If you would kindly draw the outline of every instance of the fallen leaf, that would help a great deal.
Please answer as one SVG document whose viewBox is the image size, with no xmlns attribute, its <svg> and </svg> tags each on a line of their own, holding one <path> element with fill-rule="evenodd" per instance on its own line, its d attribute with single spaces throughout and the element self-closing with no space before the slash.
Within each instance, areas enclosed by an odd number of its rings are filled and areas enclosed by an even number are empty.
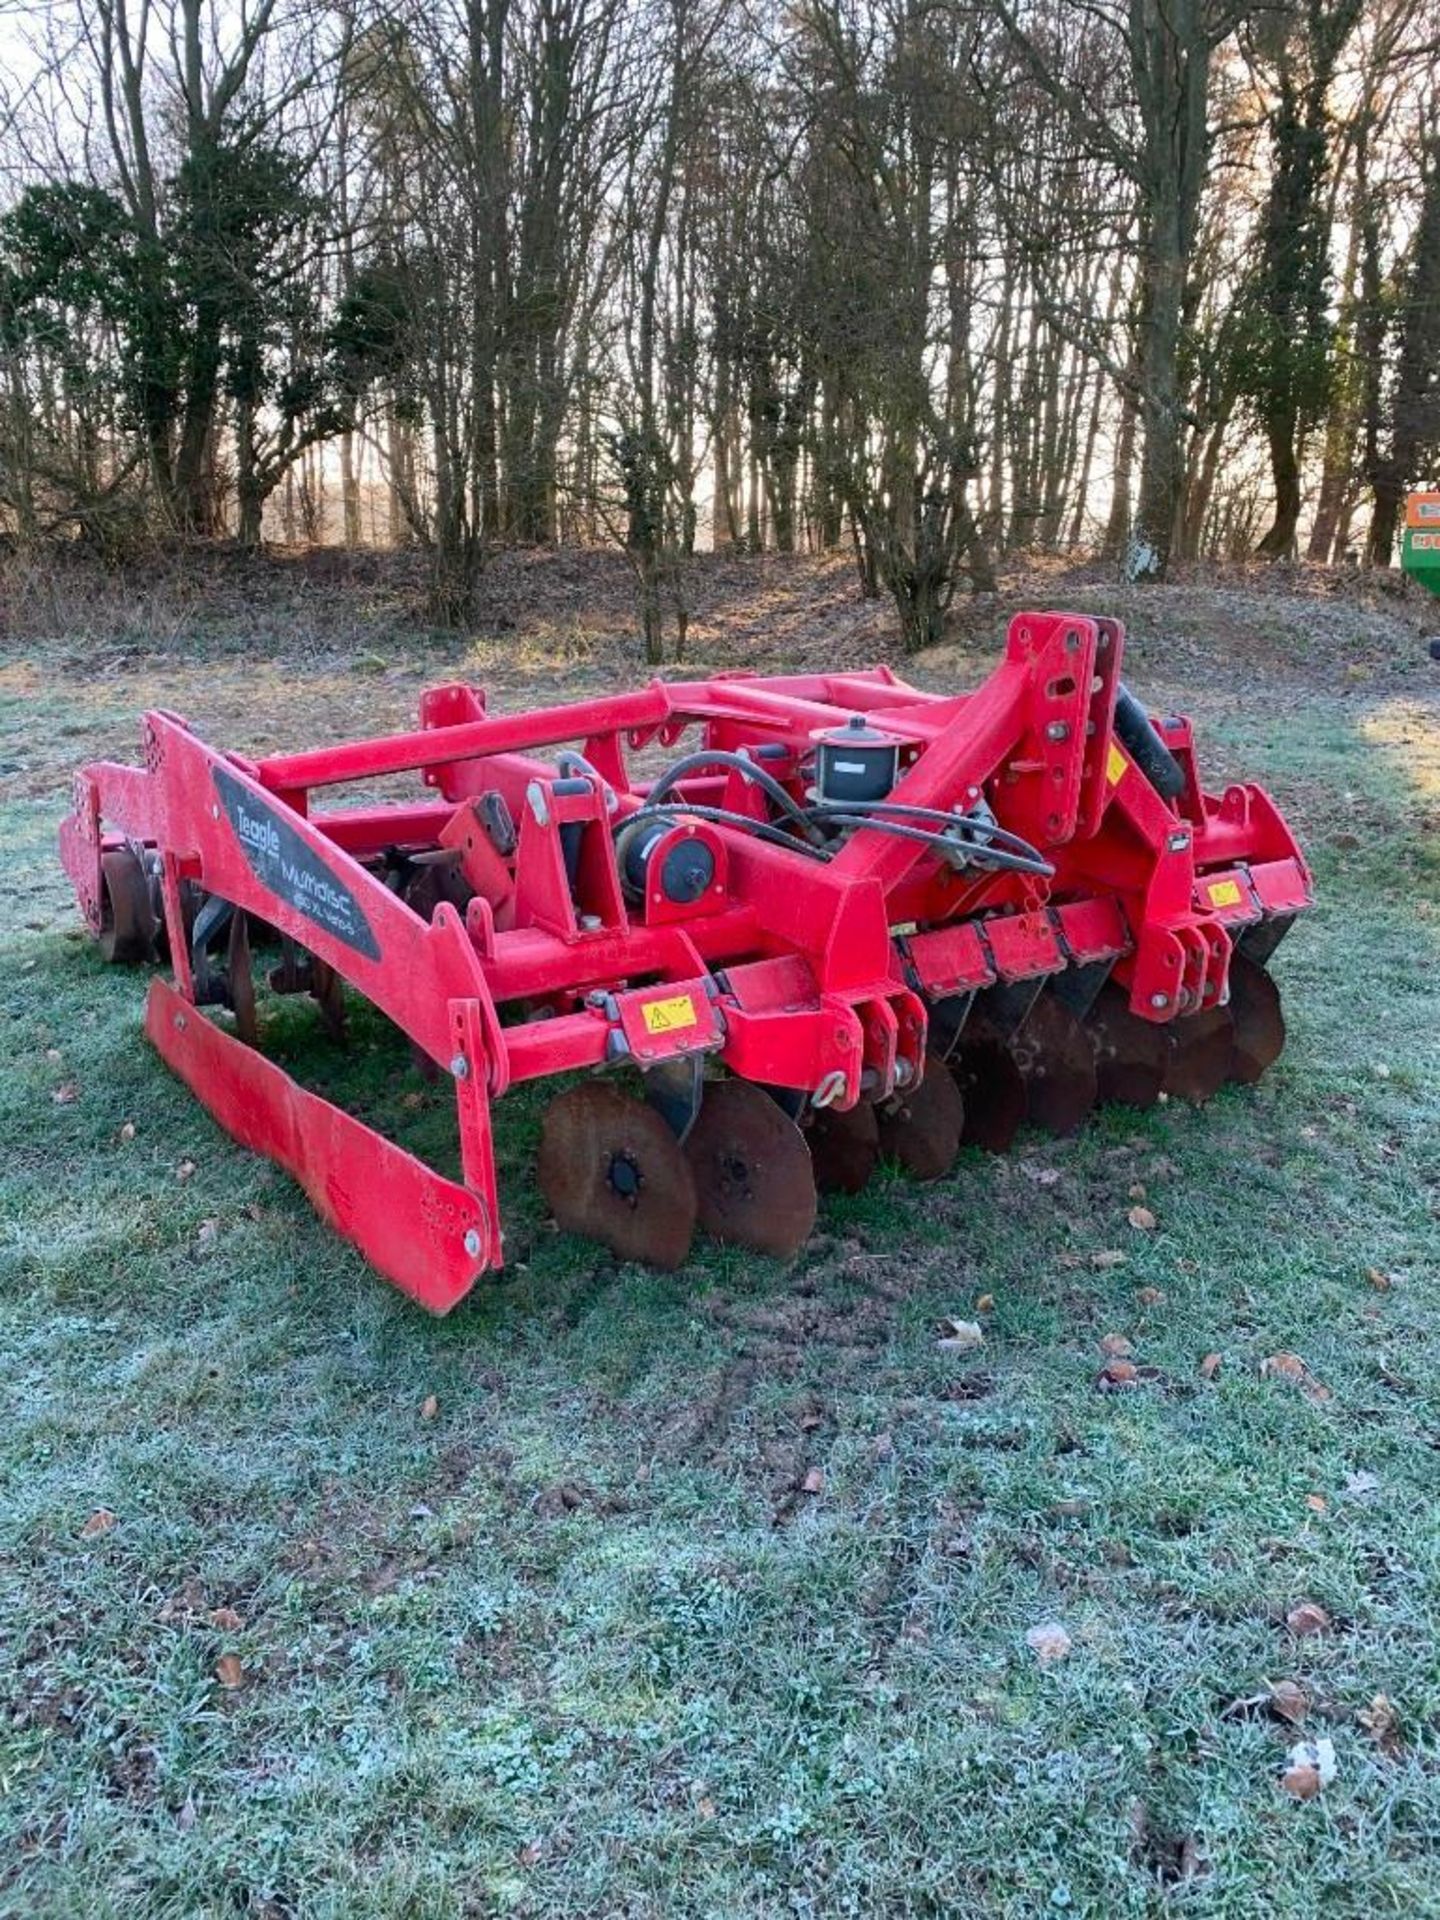
<svg viewBox="0 0 1440 1920">
<path fill-rule="evenodd" d="M 1304 1360 L 1293 1352 L 1283 1351 L 1269 1356 L 1260 1363 L 1259 1371 L 1262 1378 L 1280 1379 L 1299 1386 L 1313 1400 L 1321 1401 L 1330 1399 L 1330 1390 L 1315 1377 Z"/>
<path fill-rule="evenodd" d="M 191 1178 L 196 1172 L 196 1165 L 194 1161 L 188 1158 L 181 1161 L 176 1168 L 176 1175 L 179 1180 L 185 1181 Z"/>
<path fill-rule="evenodd" d="M 176 1813 L 176 1826 L 183 1832 L 190 1832 L 194 1827 L 197 1820 L 197 1812 L 192 1798 L 188 1798 Z"/>
<path fill-rule="evenodd" d="M 984 1343 L 983 1329 L 976 1322 L 948 1319 L 940 1321 L 937 1346 L 944 1350 L 961 1352 L 970 1350 Z"/>
<path fill-rule="evenodd" d="M 994 1306 L 994 1296 L 988 1292 L 978 1297 L 976 1303 L 976 1312 L 987 1312 L 992 1310 Z"/>
<path fill-rule="evenodd" d="M 243 1665 L 239 1657 L 232 1652 L 221 1655 L 215 1666 L 215 1676 L 221 1686 L 228 1690 L 238 1689 L 244 1684 L 245 1676 Z"/>
<path fill-rule="evenodd" d="M 197 1246 L 203 1248 L 212 1245 L 218 1236 L 219 1226 L 218 1219 L 208 1218 L 201 1221 L 196 1236 Z"/>
<path fill-rule="evenodd" d="M 1189 1882 L 1208 1870 L 1205 1858 L 1201 1852 L 1199 1841 L 1193 1833 L 1187 1833 L 1180 1844 L 1176 1864 L 1176 1879 L 1181 1884 Z"/>
<path fill-rule="evenodd" d="M 1156 1230 L 1157 1222 L 1156 1217 L 1150 1209 L 1142 1205 L 1135 1205 L 1130 1208 L 1127 1217 L 1130 1225 L 1135 1229 L 1148 1232 Z"/>
<path fill-rule="evenodd" d="M 432 1393 L 425 1398 L 420 1407 L 420 1416 L 422 1420 L 429 1421 L 437 1417 L 439 1409 L 438 1396 Z"/>
<path fill-rule="evenodd" d="M 888 1459 L 894 1456 L 894 1445 L 893 1438 L 890 1432 L 884 1431 L 876 1436 L 872 1444 L 872 1449 L 876 1457 L 880 1459 Z"/>
<path fill-rule="evenodd" d="M 1221 1353 L 1212 1351 L 1204 1356 L 1200 1364 L 1199 1370 L 1202 1378 L 1212 1380 L 1218 1372 L 1223 1362 Z"/>
<path fill-rule="evenodd" d="M 1133 1345 L 1127 1337 L 1117 1333 L 1107 1333 L 1099 1342 L 1100 1351 L 1110 1357 L 1118 1359 L 1129 1359 L 1134 1351 Z"/>
<path fill-rule="evenodd" d="M 1311 1799 L 1335 1779 L 1338 1770 L 1333 1741 L 1324 1737 L 1297 1743 L 1288 1754 L 1286 1768 L 1281 1777 L 1281 1787 L 1298 1799 Z"/>
<path fill-rule="evenodd" d="M 1090 1257 L 1090 1265 L 1097 1270 L 1105 1270 L 1128 1264 L 1128 1256 L 1117 1250 L 1106 1250 L 1094 1251 Z"/>
<path fill-rule="evenodd" d="M 1034 1183 L 1043 1187 L 1054 1186 L 1060 1180 L 1060 1171 L 1055 1168 L 1041 1166 L 1031 1161 L 1021 1161 L 1020 1166 L 1021 1172 Z"/>
<path fill-rule="evenodd" d="M 1327 1511 L 1328 1503 L 1324 1496 L 1314 1493 L 1305 1495 L 1305 1504 L 1313 1513 L 1322 1514 Z"/>
<path fill-rule="evenodd" d="M 1147 1189 L 1143 1182 L 1136 1181 L 1128 1188 L 1128 1196 L 1132 1201 L 1143 1202 L 1147 1197 Z"/>
<path fill-rule="evenodd" d="M 1137 1290 L 1136 1300 L 1143 1306 L 1150 1307 L 1162 1304 L 1167 1297 L 1162 1290 L 1153 1286 L 1145 1286 Z"/>
<path fill-rule="evenodd" d="M 1391 1289 L 1394 1283 L 1392 1277 L 1378 1268 L 1371 1266 L 1366 1269 L 1366 1277 L 1372 1287 L 1379 1291 L 1387 1291 Z"/>
<path fill-rule="evenodd" d="M 234 1609 L 225 1604 L 212 1610 L 209 1616 L 210 1624 L 218 1630 L 226 1632 L 237 1632 L 243 1630 L 244 1624 L 242 1616 Z"/>
<path fill-rule="evenodd" d="M 821 1469 L 811 1466 L 801 1483 L 801 1491 L 808 1494 L 817 1495 L 823 1493 L 825 1486 L 825 1477 Z"/>
<path fill-rule="evenodd" d="M 1348 1474 L 1343 1491 L 1346 1497 L 1361 1500 L 1369 1500 L 1378 1491 L 1381 1484 L 1377 1476 L 1365 1469 Z"/>
<path fill-rule="evenodd" d="M 1071 1638 L 1063 1625 L 1057 1622 L 1049 1622 L 1030 1628 L 1025 1635 L 1026 1643 L 1035 1654 L 1042 1665 L 1052 1663 L 1066 1657 L 1072 1648 Z"/>
<path fill-rule="evenodd" d="M 707 1797 L 703 1797 L 696 1802 L 696 1810 L 701 1819 L 710 1820 L 715 1818 L 718 1810 L 715 1802 Z"/>
<path fill-rule="evenodd" d="M 1308 1711 L 1309 1701 L 1304 1689 L 1297 1683 L 1291 1680 L 1269 1683 L 1268 1706 L 1278 1717 L 1290 1724 L 1297 1725 L 1303 1721 Z"/>
<path fill-rule="evenodd" d="M 531 1867 L 537 1864 L 542 1856 L 542 1849 L 540 1843 L 536 1841 L 529 1841 L 519 1850 L 518 1859 L 522 1866 Z"/>
<path fill-rule="evenodd" d="M 53 1089 L 51 1098 L 56 1105 L 65 1105 L 72 1104 L 77 1100 L 79 1092 L 78 1084 L 73 1081 L 68 1081 Z"/>
<path fill-rule="evenodd" d="M 1261 1377 L 1279 1377 L 1299 1383 L 1307 1376 L 1308 1368 L 1302 1358 L 1294 1353 L 1282 1351 L 1267 1357 L 1260 1364 Z"/>
<path fill-rule="evenodd" d="M 1331 1626 L 1331 1620 L 1326 1610 L 1317 1603 L 1308 1601 L 1299 1603 L 1286 1614 L 1286 1625 L 1296 1637 L 1313 1636 L 1324 1632 Z"/>
<path fill-rule="evenodd" d="M 81 1538 L 93 1538 L 108 1531 L 117 1524 L 117 1515 L 111 1510 L 102 1507 L 95 1510 L 84 1523 L 80 1531 Z"/>
<path fill-rule="evenodd" d="M 1399 1715 L 1393 1703 L 1382 1691 L 1373 1697 L 1369 1706 L 1358 1711 L 1356 1717 L 1358 1722 L 1385 1752 L 1394 1755 L 1401 1747 Z"/>
<path fill-rule="evenodd" d="M 134 1121 L 126 1120 L 118 1130 L 118 1136 L 121 1141 L 128 1143 L 136 1137 L 136 1127 Z"/>
<path fill-rule="evenodd" d="M 1107 1363 L 1098 1376 L 1097 1383 L 1103 1391 L 1123 1390 L 1134 1386 L 1138 1380 L 1138 1368 L 1132 1363 L 1123 1359 L 1116 1359 Z"/>
</svg>

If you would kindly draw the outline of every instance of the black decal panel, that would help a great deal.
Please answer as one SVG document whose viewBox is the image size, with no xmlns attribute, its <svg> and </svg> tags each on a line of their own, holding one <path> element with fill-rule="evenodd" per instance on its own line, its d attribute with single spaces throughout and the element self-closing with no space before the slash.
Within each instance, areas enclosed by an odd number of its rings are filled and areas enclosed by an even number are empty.
<svg viewBox="0 0 1440 1920">
<path fill-rule="evenodd" d="M 276 810 L 259 798 L 224 767 L 213 767 L 214 783 L 234 833 L 255 875 L 268 889 L 330 935 L 369 958 L 378 959 L 381 953 L 374 934 L 355 896 Z"/>
</svg>

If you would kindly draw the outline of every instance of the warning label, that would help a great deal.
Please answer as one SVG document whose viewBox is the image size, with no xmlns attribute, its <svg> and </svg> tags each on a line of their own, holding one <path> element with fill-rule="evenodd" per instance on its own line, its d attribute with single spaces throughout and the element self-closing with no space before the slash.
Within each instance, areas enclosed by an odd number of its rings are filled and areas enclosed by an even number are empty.
<svg viewBox="0 0 1440 1920">
<path fill-rule="evenodd" d="M 1233 906 L 1241 903 L 1242 895 L 1240 887 L 1234 880 L 1228 879 L 1211 883 L 1207 890 L 1211 906 L 1217 908 Z"/>
<path fill-rule="evenodd" d="M 1119 746 L 1112 741 L 1108 751 L 1106 766 L 1106 775 L 1107 785 L 1113 787 L 1117 785 L 1124 775 L 1129 763 L 1124 753 Z"/>
<path fill-rule="evenodd" d="M 689 993 L 645 1003 L 641 1010 L 645 1029 L 652 1035 L 675 1032 L 696 1026 L 698 1022 L 694 1002 Z"/>
</svg>

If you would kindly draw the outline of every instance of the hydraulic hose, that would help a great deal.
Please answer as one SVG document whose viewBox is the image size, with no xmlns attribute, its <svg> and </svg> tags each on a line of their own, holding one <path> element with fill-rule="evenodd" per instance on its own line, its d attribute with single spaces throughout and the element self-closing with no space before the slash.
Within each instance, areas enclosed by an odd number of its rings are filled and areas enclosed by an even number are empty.
<svg viewBox="0 0 1440 1920">
<path fill-rule="evenodd" d="M 780 826 L 728 809 L 696 804 L 680 799 L 658 805 L 648 798 L 645 803 L 617 820 L 613 829 L 617 835 L 643 818 L 679 815 L 741 829 L 767 841 L 812 859 L 827 861 L 833 858 L 833 850 L 808 840 L 799 840 Z"/>
<path fill-rule="evenodd" d="M 760 788 L 800 830 L 813 845 L 815 840 L 813 825 L 805 811 L 776 779 L 744 754 L 717 749 L 701 749 L 672 764 L 652 786 L 646 798 L 646 806 L 653 806 L 665 798 L 681 778 L 704 767 L 724 766 L 740 772 L 742 776 Z M 687 806 L 686 811 L 698 811 Z"/>
<path fill-rule="evenodd" d="M 1167 802 L 1177 799 L 1185 789 L 1184 773 L 1158 733 L 1142 704 L 1123 683 L 1118 686 L 1114 718 L 1114 730 L 1148 781 Z"/>
</svg>

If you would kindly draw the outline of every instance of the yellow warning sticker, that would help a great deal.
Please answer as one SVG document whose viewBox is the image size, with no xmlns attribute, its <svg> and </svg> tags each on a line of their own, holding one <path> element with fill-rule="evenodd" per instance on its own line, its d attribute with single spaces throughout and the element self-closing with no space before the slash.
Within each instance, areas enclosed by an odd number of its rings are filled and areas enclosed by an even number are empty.
<svg viewBox="0 0 1440 1920">
<path fill-rule="evenodd" d="M 1107 785 L 1113 787 L 1117 785 L 1126 772 L 1129 763 L 1124 753 L 1119 746 L 1112 741 L 1107 755 L 1106 772 Z"/>
<path fill-rule="evenodd" d="M 1242 898 L 1241 889 L 1234 880 L 1227 879 L 1210 884 L 1207 890 L 1211 906 L 1217 908 L 1232 906 L 1240 903 Z"/>
<path fill-rule="evenodd" d="M 689 993 L 646 1003 L 642 1007 L 643 1022 L 648 1033 L 654 1035 L 682 1030 L 699 1024 L 693 999 Z"/>
</svg>

